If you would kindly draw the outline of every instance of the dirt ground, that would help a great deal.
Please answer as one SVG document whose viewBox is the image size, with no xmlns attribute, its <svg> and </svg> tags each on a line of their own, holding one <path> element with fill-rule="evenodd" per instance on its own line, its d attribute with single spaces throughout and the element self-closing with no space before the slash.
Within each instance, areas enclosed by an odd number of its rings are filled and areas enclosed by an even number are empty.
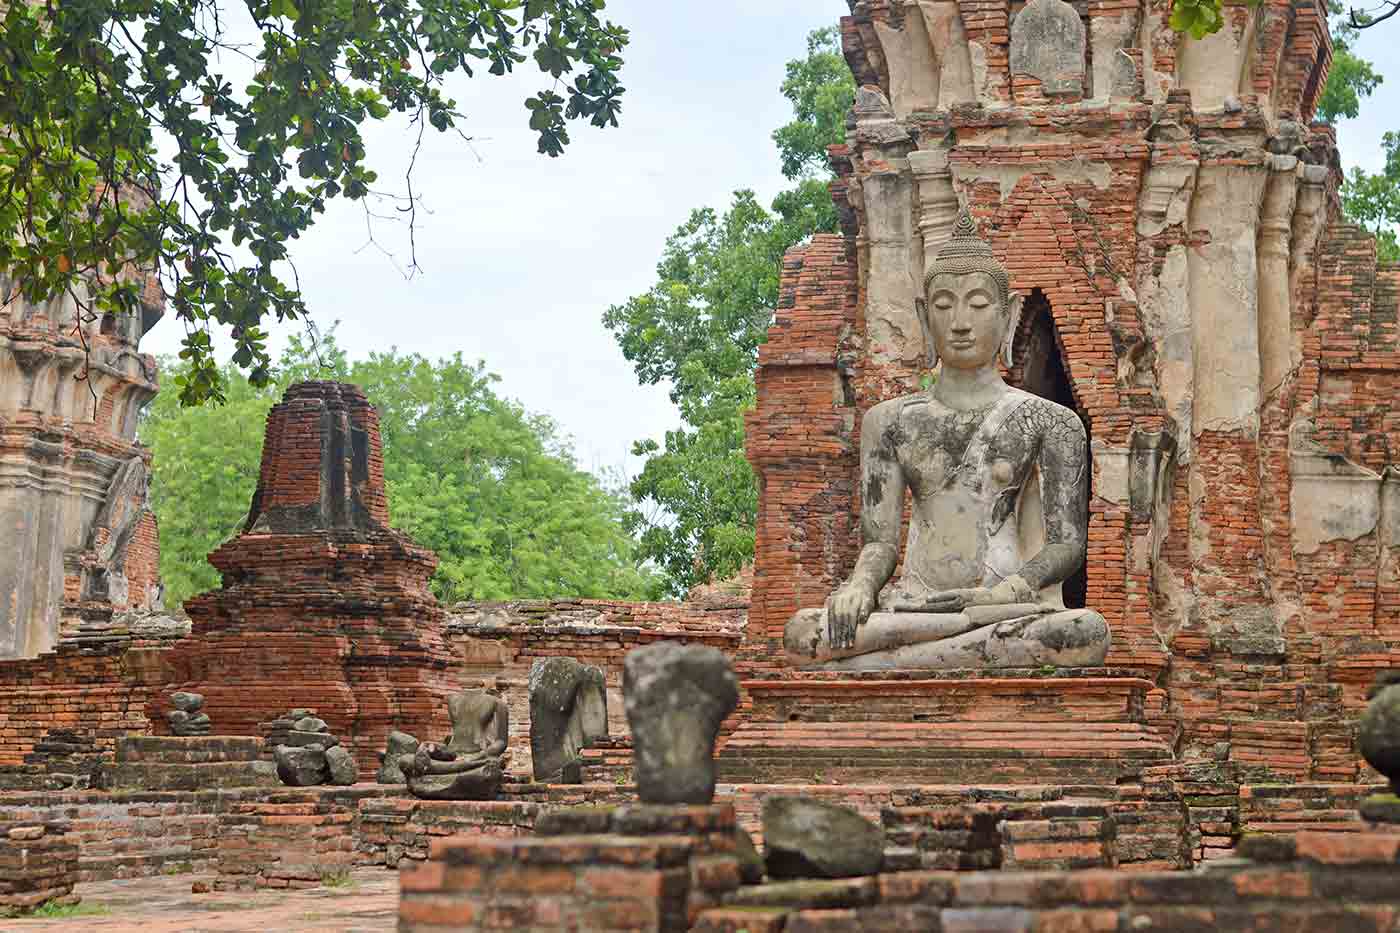
<svg viewBox="0 0 1400 933">
<path fill-rule="evenodd" d="M 83 903 L 76 913 L 60 919 L 0 920 L 0 931 L 23 933 L 30 931 L 98 931 L 102 933 L 201 933 L 208 931 L 257 931 L 261 933 L 383 933 L 397 926 L 398 872 L 367 868 L 352 873 L 345 884 L 298 891 L 220 892 L 192 894 L 192 882 L 211 882 L 213 877 L 189 874 L 84 884 L 77 887 Z"/>
</svg>

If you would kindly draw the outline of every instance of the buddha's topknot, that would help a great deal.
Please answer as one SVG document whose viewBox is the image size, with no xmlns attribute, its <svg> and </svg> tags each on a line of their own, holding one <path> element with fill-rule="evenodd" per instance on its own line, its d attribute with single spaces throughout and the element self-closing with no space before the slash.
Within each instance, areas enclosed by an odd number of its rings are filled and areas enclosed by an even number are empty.
<svg viewBox="0 0 1400 933">
<path fill-rule="evenodd" d="M 989 244 L 980 237 L 971 215 L 965 210 L 959 214 L 951 239 L 939 249 L 924 279 L 924 290 L 926 294 L 934 277 L 940 274 L 962 275 L 977 272 L 987 273 L 997 284 L 1004 307 L 1010 298 L 1009 275 L 1006 269 L 996 258 Z"/>
</svg>

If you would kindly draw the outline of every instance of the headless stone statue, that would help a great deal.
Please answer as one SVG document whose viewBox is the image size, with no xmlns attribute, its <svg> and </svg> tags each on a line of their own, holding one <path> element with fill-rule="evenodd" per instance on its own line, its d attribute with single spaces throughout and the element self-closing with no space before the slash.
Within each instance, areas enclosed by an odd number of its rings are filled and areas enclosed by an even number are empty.
<svg viewBox="0 0 1400 933">
<path fill-rule="evenodd" d="M 1087 441 L 1083 426 L 1072 410 L 1005 384 L 996 365 L 999 351 L 1008 357 L 1022 298 L 1009 290 L 1009 276 L 964 213 L 950 242 L 940 250 L 925 281 L 926 302 L 919 308 L 934 362 L 943 366 L 931 390 L 882 402 L 867 411 L 861 426 L 862 530 L 864 544 L 852 575 L 821 608 L 800 610 L 785 628 L 788 663 L 801 667 L 844 670 L 1088 666 L 1103 663 L 1110 634 L 1101 615 L 1089 609 L 1067 610 L 1061 596 L 1061 583 L 1084 564 L 1087 537 Z M 887 588 L 898 564 L 905 489 L 914 502 L 902 575 Z"/>
<path fill-rule="evenodd" d="M 507 704 L 499 697 L 485 690 L 469 690 L 454 695 L 447 701 L 454 732 L 446 744 L 421 743 L 413 754 L 404 754 L 397 761 L 413 795 L 427 799 L 494 799 L 502 779 L 509 736 L 509 716 Z"/>
</svg>

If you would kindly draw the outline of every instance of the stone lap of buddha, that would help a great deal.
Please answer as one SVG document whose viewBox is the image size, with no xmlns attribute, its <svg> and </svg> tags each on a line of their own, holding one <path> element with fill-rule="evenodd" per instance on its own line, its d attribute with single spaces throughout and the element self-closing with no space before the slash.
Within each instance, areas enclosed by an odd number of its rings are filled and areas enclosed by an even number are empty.
<svg viewBox="0 0 1400 933">
<path fill-rule="evenodd" d="M 1065 609 L 1060 584 L 1084 564 L 1087 526 L 1087 438 L 1077 415 L 1066 407 L 1006 385 L 996 365 L 999 353 L 1008 355 L 1022 299 L 1010 291 L 1008 275 L 964 213 L 951 240 L 939 251 L 925 281 L 926 303 L 920 310 L 933 360 L 943 363 L 939 377 L 930 391 L 888 400 L 869 409 L 862 423 L 862 549 L 852 575 L 821 608 L 799 610 L 785 630 L 785 648 L 793 666 L 829 669 L 942 669 L 1098 665 L 1108 651 L 1109 633 L 1103 617 L 1090 609 Z M 903 571 L 894 585 L 886 588 L 897 566 L 905 489 L 914 501 Z"/>
</svg>

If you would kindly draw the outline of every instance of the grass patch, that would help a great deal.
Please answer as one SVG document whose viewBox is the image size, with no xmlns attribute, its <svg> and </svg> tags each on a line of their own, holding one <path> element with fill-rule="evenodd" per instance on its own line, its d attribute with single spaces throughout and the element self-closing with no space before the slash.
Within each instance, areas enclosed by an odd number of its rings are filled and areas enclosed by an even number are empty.
<svg viewBox="0 0 1400 933">
<path fill-rule="evenodd" d="M 321 875 L 321 882 L 325 887 L 334 888 L 345 888 L 354 886 L 355 882 L 348 870 L 339 870 L 325 873 Z"/>
<path fill-rule="evenodd" d="M 48 902 L 36 909 L 30 916 L 37 919 L 64 919 L 107 915 L 111 913 L 111 907 L 98 903 L 80 902 L 76 904 L 63 904 L 55 902 Z"/>
</svg>

